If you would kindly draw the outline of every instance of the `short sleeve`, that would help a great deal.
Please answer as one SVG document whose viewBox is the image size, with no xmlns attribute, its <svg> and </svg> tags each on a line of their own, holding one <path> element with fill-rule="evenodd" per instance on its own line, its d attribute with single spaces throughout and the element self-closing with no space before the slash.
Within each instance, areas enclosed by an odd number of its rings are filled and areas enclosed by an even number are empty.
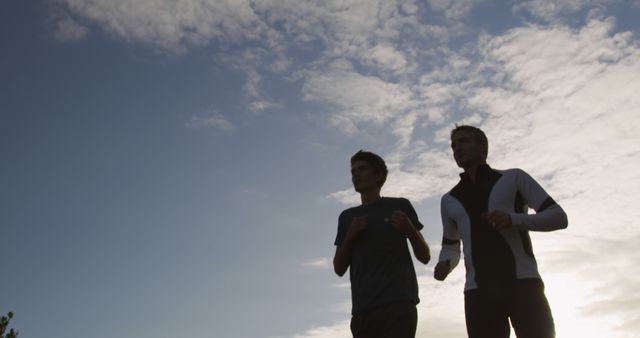
<svg viewBox="0 0 640 338">
<path fill-rule="evenodd" d="M 345 212 L 343 211 L 340 215 L 338 221 L 338 225 L 337 234 L 334 243 L 335 246 L 340 246 L 342 243 L 346 234 L 347 229 Z"/>
<path fill-rule="evenodd" d="M 402 199 L 403 204 L 403 208 L 402 208 L 407 215 L 418 230 L 420 230 L 424 228 L 423 224 L 419 221 L 417 214 L 411 203 L 408 199 Z"/>
</svg>

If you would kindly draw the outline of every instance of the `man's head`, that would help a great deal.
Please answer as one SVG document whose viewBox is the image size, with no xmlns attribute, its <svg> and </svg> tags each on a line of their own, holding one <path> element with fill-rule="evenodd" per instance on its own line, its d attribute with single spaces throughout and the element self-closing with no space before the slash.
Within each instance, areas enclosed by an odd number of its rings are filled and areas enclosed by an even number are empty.
<svg viewBox="0 0 640 338">
<path fill-rule="evenodd" d="M 356 191 L 361 193 L 371 189 L 381 189 L 386 180 L 388 172 L 385 162 L 380 156 L 374 153 L 360 150 L 351 157 L 351 168 L 352 182 Z"/>
<path fill-rule="evenodd" d="M 462 168 L 486 163 L 486 160 L 488 152 L 488 141 L 486 136 L 482 130 L 476 127 L 465 125 L 457 125 L 451 132 L 451 147 L 453 151 L 454 158 L 458 166 Z"/>
</svg>

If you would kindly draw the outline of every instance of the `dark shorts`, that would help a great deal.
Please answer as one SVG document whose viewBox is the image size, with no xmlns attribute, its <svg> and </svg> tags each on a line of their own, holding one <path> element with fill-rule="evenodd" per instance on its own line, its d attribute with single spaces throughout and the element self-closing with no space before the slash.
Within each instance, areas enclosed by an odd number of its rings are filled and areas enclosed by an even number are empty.
<svg viewBox="0 0 640 338">
<path fill-rule="evenodd" d="M 550 308 L 544 292 L 544 285 L 540 279 L 523 279 L 516 281 L 512 286 L 501 288 L 490 288 L 470 290 L 465 292 L 465 310 L 468 338 L 508 338 L 510 334 L 510 321 L 518 338 L 551 338 L 555 337 L 554 323 Z"/>
<path fill-rule="evenodd" d="M 358 313 L 353 315 L 351 321 L 351 330 L 354 338 L 414 338 L 417 325 L 417 311 L 415 303 L 411 302 L 397 302 L 378 307 Z"/>
</svg>

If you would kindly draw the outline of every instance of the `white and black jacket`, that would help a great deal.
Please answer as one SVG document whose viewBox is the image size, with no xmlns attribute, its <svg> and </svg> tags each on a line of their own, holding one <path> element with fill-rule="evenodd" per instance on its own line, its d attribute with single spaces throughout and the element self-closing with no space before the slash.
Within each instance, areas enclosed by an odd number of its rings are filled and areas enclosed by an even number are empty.
<svg viewBox="0 0 640 338">
<path fill-rule="evenodd" d="M 495 170 L 484 164 L 478 169 L 475 182 L 470 181 L 463 173 L 459 183 L 450 191 L 443 196 L 441 202 L 441 212 L 443 227 L 443 238 L 439 261 L 449 260 L 451 270 L 459 263 L 461 240 L 463 244 L 466 270 L 466 279 L 465 290 L 470 290 L 486 286 L 500 286 L 518 279 L 535 278 L 540 279 L 528 231 L 550 231 L 567 228 L 567 216 L 563 210 L 545 191 L 537 182 L 521 169 Z M 513 227 L 497 231 L 481 217 L 482 213 L 496 210 L 507 212 L 511 217 Z M 535 210 L 535 214 L 526 213 L 529 207 Z"/>
</svg>

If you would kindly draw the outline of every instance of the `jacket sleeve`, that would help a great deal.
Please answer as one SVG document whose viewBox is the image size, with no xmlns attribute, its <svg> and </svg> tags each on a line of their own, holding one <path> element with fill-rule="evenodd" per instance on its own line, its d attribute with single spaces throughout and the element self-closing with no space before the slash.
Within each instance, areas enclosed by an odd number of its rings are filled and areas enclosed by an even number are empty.
<svg viewBox="0 0 640 338">
<path fill-rule="evenodd" d="M 441 200 L 441 214 L 443 229 L 442 245 L 439 257 L 439 262 L 450 260 L 450 271 L 454 269 L 458 265 L 460 258 L 461 239 L 456 222 L 450 218 L 447 207 L 449 197 L 448 195 L 444 195 Z"/>
<path fill-rule="evenodd" d="M 536 231 L 552 231 L 566 228 L 568 224 L 567 216 L 565 212 L 530 175 L 521 170 L 517 169 L 516 176 L 516 183 L 518 192 L 522 197 L 527 205 L 535 210 L 536 214 L 518 213 L 510 213 L 513 226 L 519 230 Z"/>
</svg>

